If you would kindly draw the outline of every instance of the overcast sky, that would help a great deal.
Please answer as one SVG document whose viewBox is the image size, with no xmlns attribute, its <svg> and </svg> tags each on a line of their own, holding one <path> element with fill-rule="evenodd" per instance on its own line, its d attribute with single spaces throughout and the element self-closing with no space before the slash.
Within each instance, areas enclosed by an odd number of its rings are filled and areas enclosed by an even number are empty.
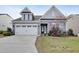
<svg viewBox="0 0 79 59">
<path fill-rule="evenodd" d="M 8 14 L 15 19 L 21 17 L 20 13 L 23 8 L 24 10 L 24 7 L 28 7 L 35 15 L 42 15 L 52 6 L 50 5 L 0 5 L 0 13 L 4 13 Z M 66 16 L 70 15 L 71 14 L 79 14 L 79 5 L 56 5 L 57 8 Z"/>
</svg>

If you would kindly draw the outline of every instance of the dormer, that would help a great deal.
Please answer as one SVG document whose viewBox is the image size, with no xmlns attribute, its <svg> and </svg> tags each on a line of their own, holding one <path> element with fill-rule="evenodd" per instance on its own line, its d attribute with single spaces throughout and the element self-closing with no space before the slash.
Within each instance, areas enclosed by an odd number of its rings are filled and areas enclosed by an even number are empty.
<svg viewBox="0 0 79 59">
<path fill-rule="evenodd" d="M 25 8 L 21 11 L 22 19 L 22 20 L 27 21 L 32 21 L 33 19 L 33 14 L 27 7 Z"/>
</svg>

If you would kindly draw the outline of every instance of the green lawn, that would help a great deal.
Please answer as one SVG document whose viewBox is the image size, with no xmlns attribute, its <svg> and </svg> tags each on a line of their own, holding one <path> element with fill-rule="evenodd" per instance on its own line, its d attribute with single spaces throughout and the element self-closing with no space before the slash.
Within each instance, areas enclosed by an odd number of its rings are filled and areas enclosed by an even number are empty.
<svg viewBox="0 0 79 59">
<path fill-rule="evenodd" d="M 0 38 L 6 37 L 4 35 L 0 34 Z"/>
<path fill-rule="evenodd" d="M 42 37 L 38 37 L 37 41 L 36 42 L 36 47 L 38 51 L 39 52 L 46 53 L 50 53 L 54 52 L 56 53 L 59 52 L 57 53 L 61 52 L 59 53 L 69 52 L 73 53 L 74 52 L 79 52 L 79 37 L 54 37 L 48 36 L 44 36 Z"/>
</svg>

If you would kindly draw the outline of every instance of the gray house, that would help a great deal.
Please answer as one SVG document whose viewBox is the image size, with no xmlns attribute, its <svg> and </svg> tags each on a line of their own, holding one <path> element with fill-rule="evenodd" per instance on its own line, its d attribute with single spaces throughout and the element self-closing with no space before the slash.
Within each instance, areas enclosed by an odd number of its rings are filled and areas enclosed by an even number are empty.
<svg viewBox="0 0 79 59">
<path fill-rule="evenodd" d="M 66 28 L 67 32 L 69 29 L 72 29 L 74 34 L 77 35 L 79 35 L 79 14 L 72 14 L 67 17 Z"/>
<path fill-rule="evenodd" d="M 12 21 L 13 19 L 10 15 L 6 14 L 0 14 L 0 31 L 7 31 L 7 28 L 11 28 L 12 30 Z"/>
<path fill-rule="evenodd" d="M 52 28 L 53 27 L 58 27 L 62 30 L 60 31 L 64 31 L 62 32 L 66 31 L 66 19 L 64 15 L 54 6 L 50 6 L 52 7 L 43 15 L 34 15 L 27 7 L 22 10 L 20 14 L 22 15 L 22 17 L 14 20 L 12 21 L 13 25 L 13 28 L 15 35 L 37 35 L 38 36 L 39 35 L 48 33 Z"/>
</svg>

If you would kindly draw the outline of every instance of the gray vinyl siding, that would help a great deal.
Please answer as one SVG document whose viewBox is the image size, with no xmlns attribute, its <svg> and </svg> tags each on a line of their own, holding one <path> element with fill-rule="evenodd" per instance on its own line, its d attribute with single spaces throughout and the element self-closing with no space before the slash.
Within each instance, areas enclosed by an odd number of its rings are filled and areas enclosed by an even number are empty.
<svg viewBox="0 0 79 59">
<path fill-rule="evenodd" d="M 79 15 L 75 16 L 77 15 L 73 15 L 72 17 L 67 19 L 66 28 L 67 32 L 69 30 L 67 29 L 72 29 L 75 35 L 79 34 Z"/>
</svg>

